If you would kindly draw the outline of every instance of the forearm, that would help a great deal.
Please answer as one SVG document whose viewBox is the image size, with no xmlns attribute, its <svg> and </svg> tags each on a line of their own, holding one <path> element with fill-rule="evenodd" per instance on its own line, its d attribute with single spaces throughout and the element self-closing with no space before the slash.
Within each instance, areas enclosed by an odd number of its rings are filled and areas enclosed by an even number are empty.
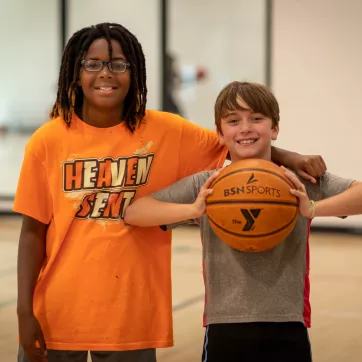
<svg viewBox="0 0 362 362">
<path fill-rule="evenodd" d="M 354 182 L 349 189 L 342 193 L 338 195 L 316 202 L 315 217 L 331 216 L 350 216 L 355 215 L 362 214 L 362 183 L 358 182 Z"/>
<path fill-rule="evenodd" d="M 285 166 L 289 168 L 293 168 L 293 157 L 294 159 L 296 155 L 299 155 L 295 152 L 289 151 L 279 148 L 272 146 L 271 153 L 271 157 L 273 162 L 277 164 Z"/>
<path fill-rule="evenodd" d="M 172 224 L 182 221 L 199 217 L 201 215 L 197 215 L 193 204 L 178 204 L 159 201 L 150 196 L 146 196 L 137 200 L 126 209 L 124 221 L 128 224 L 138 226 L 147 227 Z"/>
<path fill-rule="evenodd" d="M 18 315 L 33 314 L 33 297 L 35 286 L 45 258 L 45 235 L 36 235 L 30 232 L 24 231 L 22 230 L 20 237 L 18 255 L 18 304 L 17 309 Z"/>
</svg>

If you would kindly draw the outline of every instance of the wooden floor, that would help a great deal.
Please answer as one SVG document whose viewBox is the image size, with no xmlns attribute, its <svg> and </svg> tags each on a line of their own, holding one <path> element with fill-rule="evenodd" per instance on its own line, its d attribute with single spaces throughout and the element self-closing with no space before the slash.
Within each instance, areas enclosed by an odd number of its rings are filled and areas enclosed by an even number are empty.
<svg viewBox="0 0 362 362">
<path fill-rule="evenodd" d="M 313 234 L 311 241 L 311 299 L 313 311 L 312 320 L 312 327 L 310 331 L 314 360 L 316 362 L 362 362 L 362 236 L 329 235 Z M 183 228 L 174 232 L 173 255 L 173 280 L 175 347 L 158 351 L 158 362 L 200 362 L 203 339 L 202 317 L 203 305 L 203 284 L 201 272 L 201 248 L 198 228 Z M 20 219 L 12 217 L 0 217 L 0 362 L 12 362 L 16 360 L 17 342 L 17 323 L 15 310 L 16 296 L 16 258 Z"/>
</svg>

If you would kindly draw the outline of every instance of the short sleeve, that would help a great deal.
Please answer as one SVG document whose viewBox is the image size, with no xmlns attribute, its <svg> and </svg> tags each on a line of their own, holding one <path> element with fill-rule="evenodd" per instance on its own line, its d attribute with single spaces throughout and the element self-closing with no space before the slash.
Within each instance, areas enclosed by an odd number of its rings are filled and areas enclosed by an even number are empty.
<svg viewBox="0 0 362 362">
<path fill-rule="evenodd" d="M 14 202 L 13 211 L 25 215 L 29 216 L 45 224 L 49 224 L 53 215 L 52 206 L 52 201 L 48 186 L 47 172 L 45 168 L 28 147 L 27 146 L 19 178 Z"/>
<path fill-rule="evenodd" d="M 201 188 L 207 179 L 214 171 L 204 171 L 185 178 L 168 187 L 158 191 L 152 194 L 151 196 L 159 201 L 174 203 L 186 204 L 190 204 L 195 202 Z M 199 220 L 185 220 L 185 221 L 161 227 L 163 230 L 172 229 L 178 226 L 188 224 L 199 224 Z"/>
<path fill-rule="evenodd" d="M 324 176 L 321 177 L 320 182 L 320 186 L 322 199 L 328 198 L 339 194 L 347 190 L 355 180 L 351 179 L 346 179 L 335 175 L 328 172 L 326 172 Z"/>
<path fill-rule="evenodd" d="M 188 204 L 195 202 L 196 199 L 201 188 L 207 179 L 214 171 L 204 171 L 206 172 L 201 172 L 182 179 L 170 186 L 160 190 L 152 194 L 151 196 L 156 199 L 160 201 L 173 203 Z"/>
<path fill-rule="evenodd" d="M 318 184 L 313 184 L 303 179 L 304 180 L 300 180 L 305 184 L 309 198 L 315 201 L 321 200 L 335 196 L 347 190 L 352 184 L 355 181 L 351 179 L 346 179 L 335 175 L 328 172 L 326 172 L 319 180 Z M 345 218 L 344 216 L 340 218 Z"/>
<path fill-rule="evenodd" d="M 181 179 L 187 176 L 206 170 L 211 170 L 222 167 L 227 155 L 227 149 L 219 144 L 219 140 L 215 132 L 211 131 L 183 119 L 182 124 L 182 132 L 180 146 L 179 179 Z"/>
</svg>

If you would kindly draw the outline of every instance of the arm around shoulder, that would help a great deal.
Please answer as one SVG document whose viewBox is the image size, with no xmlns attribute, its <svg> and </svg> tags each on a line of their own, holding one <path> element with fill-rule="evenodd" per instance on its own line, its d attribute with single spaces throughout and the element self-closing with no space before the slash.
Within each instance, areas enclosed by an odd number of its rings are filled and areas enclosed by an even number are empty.
<svg viewBox="0 0 362 362">
<path fill-rule="evenodd" d="M 322 157 L 317 155 L 302 155 L 298 153 L 286 150 L 272 146 L 272 158 L 273 162 L 291 169 L 303 178 L 312 182 L 316 184 L 318 178 L 325 174 L 327 168 L 324 161 Z"/>
</svg>

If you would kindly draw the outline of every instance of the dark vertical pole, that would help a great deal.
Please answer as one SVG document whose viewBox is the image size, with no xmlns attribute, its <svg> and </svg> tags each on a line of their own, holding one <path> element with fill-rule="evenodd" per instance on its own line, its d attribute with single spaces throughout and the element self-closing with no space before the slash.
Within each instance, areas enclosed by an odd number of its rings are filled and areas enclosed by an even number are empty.
<svg viewBox="0 0 362 362">
<path fill-rule="evenodd" d="M 266 28 L 266 59 L 265 66 L 266 64 L 265 78 L 266 86 L 271 87 L 272 85 L 272 69 L 271 71 L 272 65 L 272 30 L 273 8 L 273 0 L 266 0 L 266 22 L 265 20 Z"/>
<path fill-rule="evenodd" d="M 60 31 L 61 43 L 60 45 L 61 49 L 61 53 L 62 55 L 67 39 L 67 26 L 68 16 L 67 18 L 68 12 L 67 14 L 68 6 L 68 0 L 59 0 L 60 4 Z"/>
<path fill-rule="evenodd" d="M 167 61 L 168 40 L 167 36 L 168 30 L 168 0 L 160 0 L 161 24 L 161 63 L 161 110 L 165 109 L 166 98 L 167 86 L 167 71 L 166 67 Z"/>
</svg>

